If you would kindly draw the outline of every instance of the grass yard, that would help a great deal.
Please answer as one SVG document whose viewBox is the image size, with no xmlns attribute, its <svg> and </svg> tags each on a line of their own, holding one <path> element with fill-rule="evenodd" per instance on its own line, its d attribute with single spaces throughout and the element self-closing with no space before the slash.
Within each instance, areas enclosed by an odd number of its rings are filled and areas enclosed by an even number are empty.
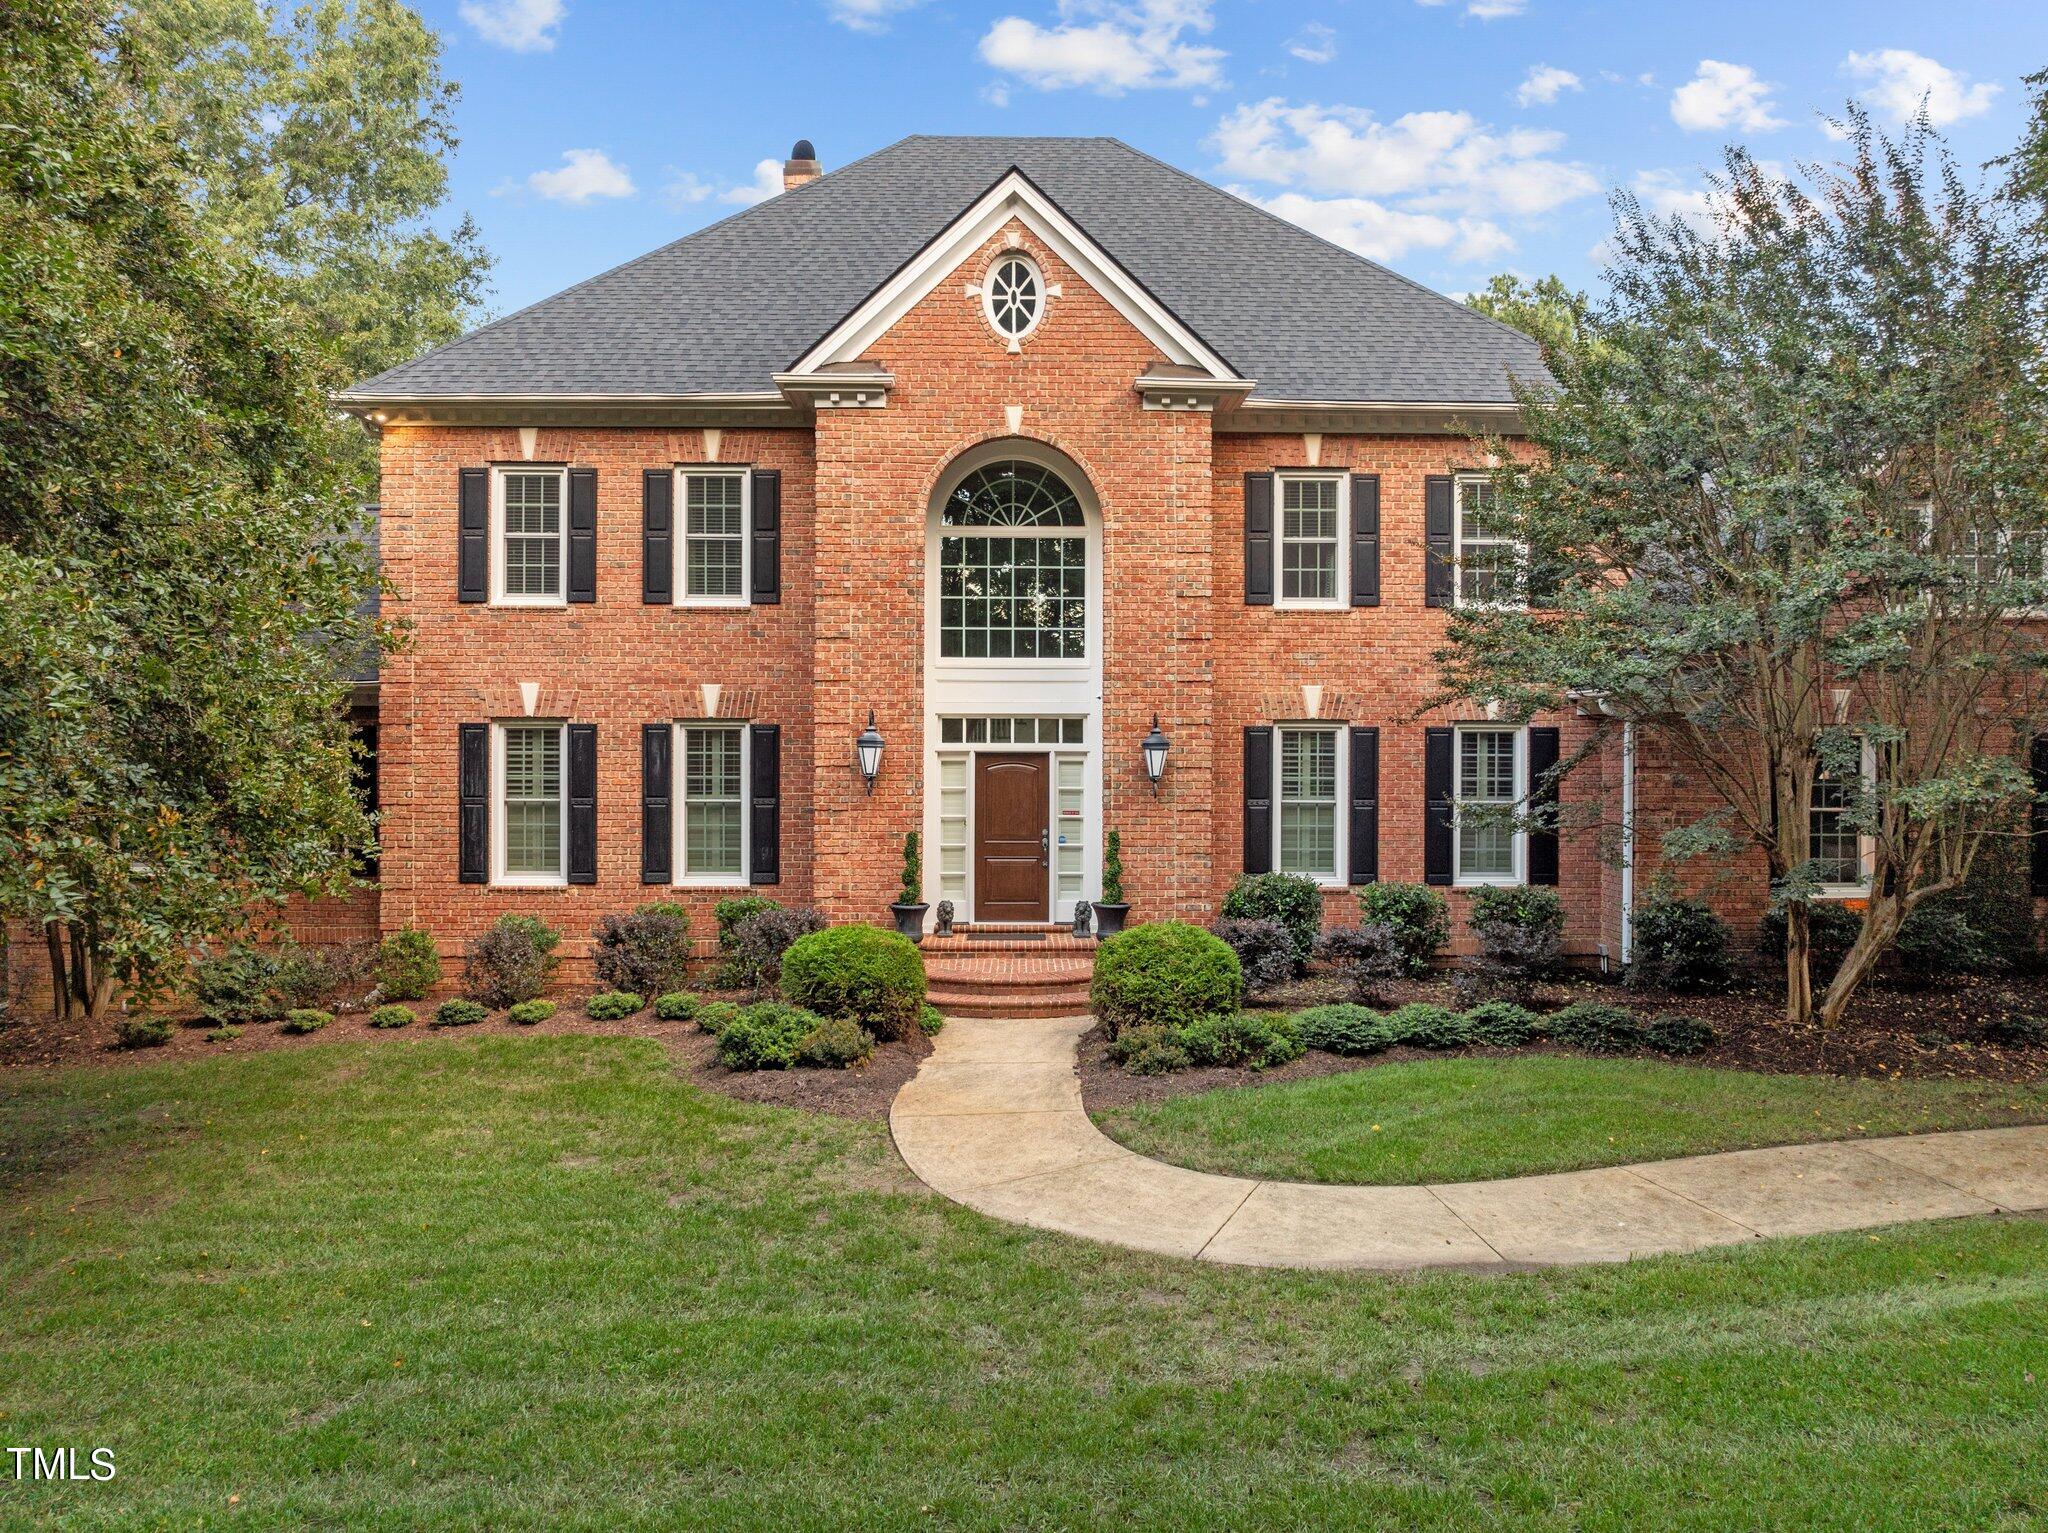
<svg viewBox="0 0 2048 1533">
<path fill-rule="evenodd" d="M 0 1482 L 0 1525 L 323 1527 L 1178 1527 L 1486 1526 L 1590 1529 L 2038 1527 L 2048 1515 L 2048 1225 L 2023 1219 L 1944 1223 L 1569 1272 L 1413 1279 L 1243 1271 L 1151 1258 L 998 1224 L 926 1193 L 897 1163 L 882 1126 L 737 1103 L 688 1087 L 653 1040 L 549 1036 L 344 1043 L 185 1063 L 0 1076 L 0 1444 L 112 1448 L 120 1476 L 110 1485 Z M 1332 1084 L 1389 1091 L 1402 1077 L 1377 1069 Z M 1556 1117 L 1585 1143 L 1589 1097 Z M 1816 1103 L 1774 1107 L 1787 1127 Z"/>
<path fill-rule="evenodd" d="M 1202 1170 L 1276 1179 L 1333 1183 L 1401 1183 L 1487 1179 L 1786 1143 L 2048 1121 L 2048 1084 L 1944 1079 L 1893 1080 L 1764 1074 L 1678 1065 L 1661 1061 L 1533 1053 L 1515 1057 L 1461 1057 L 1402 1062 L 1287 1082 L 1202 1092 L 1097 1112 L 1103 1130 L 1144 1155 Z"/>
</svg>

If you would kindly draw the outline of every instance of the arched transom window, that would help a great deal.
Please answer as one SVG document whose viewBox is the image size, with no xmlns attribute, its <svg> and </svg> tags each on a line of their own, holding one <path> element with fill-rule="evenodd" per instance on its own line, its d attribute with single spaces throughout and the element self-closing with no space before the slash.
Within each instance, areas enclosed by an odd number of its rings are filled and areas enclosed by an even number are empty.
<svg viewBox="0 0 2048 1533">
<path fill-rule="evenodd" d="M 1073 492 L 1058 475 L 1033 463 L 996 462 L 973 473 L 944 501 L 940 514 L 939 591 L 940 657 L 948 659 L 1084 659 L 1086 643 L 1087 560 L 1084 513 Z"/>
</svg>

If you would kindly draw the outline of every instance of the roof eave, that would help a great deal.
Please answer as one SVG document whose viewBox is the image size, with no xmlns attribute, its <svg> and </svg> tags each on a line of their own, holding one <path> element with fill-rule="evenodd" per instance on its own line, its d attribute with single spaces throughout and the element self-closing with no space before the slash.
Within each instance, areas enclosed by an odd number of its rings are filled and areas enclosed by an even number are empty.
<svg viewBox="0 0 2048 1533">
<path fill-rule="evenodd" d="M 432 425 L 600 426 L 605 425 L 677 426 L 734 424 L 801 424 L 802 414 L 779 390 L 711 391 L 684 394 L 652 393 L 422 394 L 345 391 L 330 397 L 335 408 L 356 416 L 369 426 Z"/>
</svg>

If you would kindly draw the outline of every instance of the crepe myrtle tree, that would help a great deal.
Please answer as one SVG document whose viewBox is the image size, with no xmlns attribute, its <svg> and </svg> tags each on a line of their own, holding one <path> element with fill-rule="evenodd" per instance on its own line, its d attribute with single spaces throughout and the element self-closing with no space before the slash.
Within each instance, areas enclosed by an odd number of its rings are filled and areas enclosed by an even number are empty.
<svg viewBox="0 0 2048 1533">
<path fill-rule="evenodd" d="M 2041 244 L 2014 198 L 1967 183 L 1924 120 L 1889 138 L 1853 109 L 1842 123 L 1845 159 L 1784 181 L 1737 149 L 1726 153 L 1705 220 L 1659 219 L 1619 194 L 1608 298 L 1589 311 L 1579 337 L 1544 348 L 1551 381 L 1517 383 L 1533 453 L 1490 443 L 1500 515 L 1524 545 L 1522 603 L 1459 607 L 1439 659 L 1448 695 L 1520 716 L 1585 700 L 1658 736 L 1682 772 L 1712 791 L 1711 811 L 1665 836 L 1667 857 L 1750 848 L 1761 855 L 1788 923 L 1786 1017 L 1794 1025 L 1833 1025 L 1916 906 L 1963 881 L 1988 837 L 2015 832 L 2034 796 L 2023 748 L 2042 720 L 2043 632 L 2014 616 L 2048 608 L 2042 557 L 2048 438 Z M 1861 934 L 1819 998 L 1807 962 L 1810 908 L 1844 871 L 1810 856 L 1810 813 L 1819 772 L 1860 841 L 1867 900 Z"/>
</svg>

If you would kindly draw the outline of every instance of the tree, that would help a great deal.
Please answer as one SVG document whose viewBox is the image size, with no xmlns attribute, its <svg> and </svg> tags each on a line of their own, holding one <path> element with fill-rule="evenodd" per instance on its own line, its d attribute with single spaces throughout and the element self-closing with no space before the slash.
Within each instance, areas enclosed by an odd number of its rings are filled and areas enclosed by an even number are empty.
<svg viewBox="0 0 2048 1533">
<path fill-rule="evenodd" d="M 1499 274 L 1490 279 L 1485 289 L 1467 296 L 1466 305 L 1529 335 L 1543 345 L 1547 357 L 1553 350 L 1570 350 L 1582 342 L 1591 303 L 1586 294 L 1569 288 L 1557 275 L 1546 276 L 1529 285 L 1511 274 Z"/>
<path fill-rule="evenodd" d="M 1552 353 L 1555 387 L 1521 390 L 1534 456 L 1503 456 L 1494 480 L 1500 518 L 1529 549 L 1524 577 L 1541 598 L 1535 610 L 1460 608 L 1441 658 L 1448 692 L 1523 715 L 1585 697 L 1659 735 L 1682 770 L 1713 791 L 1714 810 L 1667 839 L 1670 856 L 1747 846 L 1761 853 L 1788 924 L 1786 1017 L 1832 1026 L 1915 907 L 1962 882 L 1983 845 L 2034 798 L 2018 751 L 2042 718 L 2042 634 L 2012 615 L 2048 606 L 2042 554 L 2048 445 L 2041 246 L 2005 200 L 1968 185 L 1924 121 L 1891 141 L 1851 110 L 1844 164 L 1805 170 L 1806 189 L 1775 177 L 1738 149 L 1727 153 L 1710 227 L 1654 218 L 1621 194 L 1610 298 L 1587 315 L 1588 344 Z M 1868 899 L 1859 936 L 1816 1005 L 1807 957 L 1811 903 L 1844 874 L 1808 840 L 1817 779 L 1822 821 L 1863 842 Z"/>
<path fill-rule="evenodd" d="M 301 358 L 277 279 L 234 259 L 202 231 L 184 201 L 175 145 L 145 114 L 110 20 L 88 0 L 19 0 L 0 16 L 0 254 L 0 849 L 0 913 L 38 925 L 48 941 L 59 1012 L 98 1013 L 120 985 L 145 999 L 175 979 L 187 954 L 291 893 L 342 893 L 372 829 L 353 795 L 343 679 L 379 637 L 358 606 L 376 577 L 347 490 L 347 430 L 325 405 L 319 370 Z"/>
</svg>

